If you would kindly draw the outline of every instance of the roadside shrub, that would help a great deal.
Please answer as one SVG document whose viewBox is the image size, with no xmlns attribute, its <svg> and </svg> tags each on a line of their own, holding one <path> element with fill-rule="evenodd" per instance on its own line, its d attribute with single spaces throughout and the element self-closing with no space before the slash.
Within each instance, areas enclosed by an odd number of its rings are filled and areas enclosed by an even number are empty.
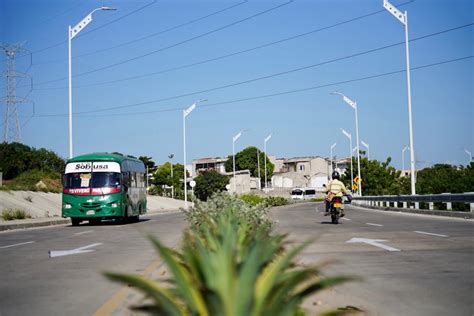
<svg viewBox="0 0 474 316">
<path fill-rule="evenodd" d="M 289 204 L 288 199 L 278 196 L 270 196 L 265 198 L 265 204 L 271 207 L 277 206 L 281 206 Z"/>
<path fill-rule="evenodd" d="M 195 206 L 184 211 L 185 218 L 189 225 L 189 229 L 199 234 L 202 227 L 207 226 L 212 230 L 216 228 L 216 224 L 224 213 L 236 218 L 239 222 L 246 230 L 247 238 L 252 238 L 259 231 L 265 234 L 269 234 L 272 228 L 273 223 L 267 218 L 268 209 L 263 203 L 255 206 L 248 204 L 237 197 L 224 192 L 216 193 L 205 202 L 201 201 L 196 201 Z"/>
<path fill-rule="evenodd" d="M 253 206 L 264 203 L 265 199 L 263 197 L 253 194 L 245 194 L 240 196 L 240 199 L 249 204 Z"/>
<path fill-rule="evenodd" d="M 313 198 L 309 201 L 312 202 L 324 202 L 325 200 L 325 198 Z"/>
<path fill-rule="evenodd" d="M 1 214 L 4 221 L 5 220 L 6 221 L 18 219 L 22 219 L 31 218 L 31 215 L 27 212 L 23 210 L 19 209 L 4 209 Z"/>
<path fill-rule="evenodd" d="M 253 194 L 245 194 L 240 196 L 240 199 L 249 204 L 253 206 L 259 205 L 262 204 L 270 207 L 286 205 L 289 203 L 287 199 L 283 197 L 275 196 L 264 197 Z"/>
<path fill-rule="evenodd" d="M 301 316 L 306 314 L 300 306 L 305 298 L 319 291 L 352 279 L 344 276 L 324 277 L 320 274 L 321 266 L 317 265 L 303 266 L 295 263 L 297 257 L 310 242 L 304 243 L 284 251 L 287 240 L 286 235 L 273 235 L 270 230 L 260 230 L 250 213 L 256 209 L 239 199 L 229 195 L 218 194 L 213 196 L 206 202 L 198 202 L 193 211 L 186 212 L 186 218 L 191 224 L 190 228 L 185 234 L 180 250 L 176 251 L 165 246 L 155 238 L 150 239 L 157 252 L 166 264 L 171 276 L 161 281 L 154 281 L 139 275 L 112 273 L 104 274 L 111 280 L 135 287 L 146 295 L 145 305 L 132 307 L 133 309 L 156 315 L 221 315 L 225 316 L 270 315 L 286 315 Z M 342 315 L 356 310 L 352 308 L 324 313 L 324 315 Z M 248 227 L 255 225 L 253 235 Z M 204 220 L 197 217 L 198 214 L 203 216 Z"/>
</svg>

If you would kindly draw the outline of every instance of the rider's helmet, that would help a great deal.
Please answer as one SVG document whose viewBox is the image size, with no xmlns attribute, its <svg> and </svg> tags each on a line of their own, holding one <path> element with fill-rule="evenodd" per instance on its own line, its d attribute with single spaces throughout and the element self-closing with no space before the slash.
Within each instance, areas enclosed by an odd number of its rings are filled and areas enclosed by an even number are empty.
<svg viewBox="0 0 474 316">
<path fill-rule="evenodd" d="M 332 176 L 333 181 L 334 179 L 338 179 L 338 180 L 340 179 L 340 175 L 338 171 L 333 171 Z"/>
</svg>

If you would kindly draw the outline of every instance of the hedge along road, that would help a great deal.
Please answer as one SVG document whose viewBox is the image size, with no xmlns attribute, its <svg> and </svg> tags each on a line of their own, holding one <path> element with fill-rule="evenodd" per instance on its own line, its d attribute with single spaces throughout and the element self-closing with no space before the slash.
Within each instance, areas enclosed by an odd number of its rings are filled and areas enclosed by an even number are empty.
<svg viewBox="0 0 474 316">
<path fill-rule="evenodd" d="M 335 259 L 342 260 L 324 271 L 330 274 L 353 274 L 363 277 L 364 281 L 351 283 L 320 294 L 304 304 L 311 309 L 322 309 L 333 306 L 352 305 L 365 309 L 373 314 L 390 315 L 437 315 L 441 314 L 472 315 L 473 257 L 473 221 L 376 211 L 350 207 L 340 225 L 329 224 L 329 218 L 322 215 L 323 204 L 303 203 L 273 209 L 270 215 L 277 221 L 277 231 L 290 233 L 291 240 L 297 242 L 316 237 L 316 241 L 306 249 L 300 260 L 306 263 Z M 0 270 L 0 315 L 31 314 L 32 310 L 37 315 L 64 314 L 93 314 L 98 311 L 120 314 L 126 313 L 126 304 L 121 304 L 125 298 L 122 285 L 109 282 L 101 275 L 101 271 L 115 271 L 147 274 L 160 267 L 160 263 L 145 235 L 152 234 L 171 247 L 178 245 L 185 225 L 182 213 L 151 216 L 139 223 L 124 225 L 79 226 L 73 227 L 67 226 L 0 233 Z M 50 251 L 72 251 L 72 254 L 50 258 Z M 376 241 L 381 247 L 365 242 L 347 242 L 355 238 Z M 383 247 L 399 250 L 390 251 Z"/>
<path fill-rule="evenodd" d="M 278 231 L 289 233 L 292 241 L 299 242 L 312 238 L 317 238 L 315 242 L 309 246 L 301 257 L 302 263 L 330 260 L 339 261 L 323 271 L 331 275 L 349 274 L 361 277 L 361 281 L 346 284 L 331 291 L 326 291 L 306 302 L 305 306 L 312 309 L 323 310 L 332 307 L 351 305 L 364 309 L 372 315 L 473 315 L 474 309 L 473 293 L 474 281 L 474 221 L 461 219 L 370 210 L 357 207 L 346 207 L 346 215 L 338 226 L 330 223 L 330 218 L 324 216 L 324 205 L 320 203 L 302 203 L 283 208 L 276 208 L 272 213 L 272 217 L 278 221 Z"/>
</svg>

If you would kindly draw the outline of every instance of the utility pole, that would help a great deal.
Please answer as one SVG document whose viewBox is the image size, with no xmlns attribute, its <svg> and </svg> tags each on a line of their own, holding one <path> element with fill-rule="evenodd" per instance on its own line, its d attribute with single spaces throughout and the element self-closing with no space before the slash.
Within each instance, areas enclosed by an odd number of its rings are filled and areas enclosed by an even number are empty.
<svg viewBox="0 0 474 316">
<path fill-rule="evenodd" d="M 0 102 L 6 104 L 4 119 L 4 135 L 3 142 L 21 142 L 21 129 L 18 114 L 17 104 L 30 103 L 31 101 L 17 96 L 17 78 L 29 78 L 32 86 L 31 78 L 27 75 L 16 71 L 16 58 L 19 53 L 23 53 L 30 54 L 30 67 L 31 65 L 31 53 L 27 50 L 23 48 L 23 44 L 12 44 L 0 43 L 0 48 L 6 56 L 6 70 L 2 75 L 6 80 L 6 96 L 0 99 Z"/>
</svg>

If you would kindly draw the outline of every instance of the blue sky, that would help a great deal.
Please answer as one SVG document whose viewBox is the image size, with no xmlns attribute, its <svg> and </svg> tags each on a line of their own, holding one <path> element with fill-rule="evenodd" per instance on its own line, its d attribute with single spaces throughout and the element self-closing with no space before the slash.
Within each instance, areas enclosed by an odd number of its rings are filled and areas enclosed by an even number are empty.
<svg viewBox="0 0 474 316">
<path fill-rule="evenodd" d="M 371 157 L 382 160 L 391 155 L 395 167 L 401 167 L 401 150 L 408 142 L 408 121 L 406 76 L 404 72 L 363 80 L 357 79 L 405 70 L 404 28 L 402 24 L 387 12 L 382 12 L 382 0 L 339 1 L 279 0 L 159 1 L 0 0 L 0 41 L 10 43 L 26 41 L 25 47 L 32 52 L 33 65 L 29 68 L 29 57 L 17 58 L 18 71 L 27 71 L 34 81 L 34 89 L 27 97 L 34 102 L 35 116 L 30 119 L 33 107 L 28 104 L 19 106 L 23 142 L 31 146 L 51 149 L 64 157 L 68 155 L 67 33 L 67 26 L 76 24 L 92 10 L 101 5 L 116 7 L 118 11 L 101 11 L 94 13 L 93 22 L 73 41 L 73 91 L 74 125 L 74 155 L 102 151 L 116 151 L 136 155 L 148 155 L 161 164 L 171 152 L 182 162 L 182 109 L 199 99 L 207 99 L 187 119 L 187 162 L 194 158 L 229 155 L 232 151 L 232 137 L 242 129 L 246 130 L 235 146 L 237 151 L 251 145 L 263 148 L 263 139 L 272 132 L 273 137 L 267 144 L 268 153 L 280 157 L 312 155 L 329 156 L 330 145 L 336 142 L 335 156 L 348 156 L 350 143 L 339 130 L 343 128 L 355 136 L 354 111 L 331 91 L 340 91 L 358 102 L 359 110 L 360 138 L 370 145 Z M 411 39 L 459 27 L 455 30 L 410 42 L 412 68 L 430 66 L 412 71 L 414 142 L 419 167 L 437 163 L 467 164 L 468 157 L 464 149 L 474 152 L 473 138 L 474 68 L 473 13 L 473 2 L 468 0 L 419 0 L 412 2 L 392 1 L 408 12 Z M 309 34 L 224 58 L 220 57 L 278 41 L 319 29 Z M 350 56 L 396 43 L 403 44 L 354 57 Z M 29 92 L 23 80 L 17 89 L 20 96 Z M 5 82 L 0 82 L 0 89 L 5 92 Z M 3 55 L 0 59 L 3 71 L 5 66 Z M 323 64 L 296 71 L 300 67 Z M 5 108 L 2 104 L 2 129 Z"/>
</svg>

